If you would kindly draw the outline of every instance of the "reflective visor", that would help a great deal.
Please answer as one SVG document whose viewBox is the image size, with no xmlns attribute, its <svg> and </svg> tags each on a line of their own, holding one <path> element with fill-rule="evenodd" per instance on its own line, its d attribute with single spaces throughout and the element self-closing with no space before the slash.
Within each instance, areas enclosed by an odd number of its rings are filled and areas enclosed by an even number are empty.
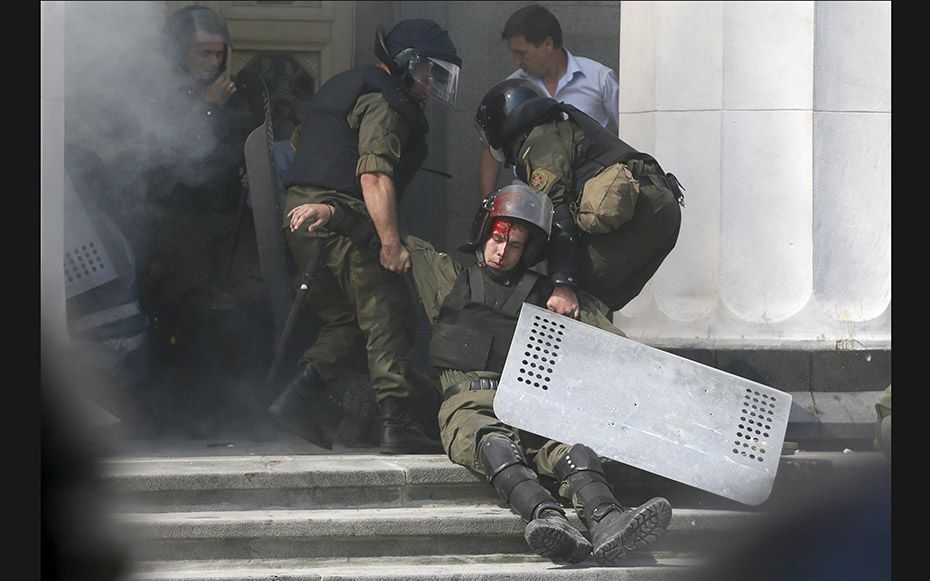
<svg viewBox="0 0 930 581">
<path fill-rule="evenodd" d="M 443 60 L 430 57 L 419 57 L 408 61 L 408 71 L 411 77 L 421 89 L 423 96 L 430 95 L 450 106 L 454 106 L 456 97 L 459 72 L 460 68 L 456 65 Z"/>
</svg>

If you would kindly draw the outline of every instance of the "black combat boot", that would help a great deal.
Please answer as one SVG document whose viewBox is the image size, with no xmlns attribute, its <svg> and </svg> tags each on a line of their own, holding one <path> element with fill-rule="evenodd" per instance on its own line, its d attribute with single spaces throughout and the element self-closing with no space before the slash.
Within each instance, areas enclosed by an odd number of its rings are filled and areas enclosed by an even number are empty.
<svg viewBox="0 0 930 581">
<path fill-rule="evenodd" d="M 403 399 L 391 396 L 378 402 L 382 429 L 380 448 L 380 453 L 387 454 L 440 454 L 444 452 L 440 442 L 429 437 L 416 425 L 405 410 Z"/>
<path fill-rule="evenodd" d="M 591 543 L 576 529 L 567 520 L 563 509 L 547 490 L 540 484 L 534 472 L 527 466 L 521 450 L 512 440 L 501 434 L 491 434 L 482 439 L 479 455 L 486 474 L 500 497 L 527 522 L 524 533 L 525 540 L 537 554 L 555 561 L 565 561 L 576 564 L 588 557 L 592 549 Z"/>
<path fill-rule="evenodd" d="M 332 420 L 328 418 L 324 401 L 322 381 L 311 365 L 307 366 L 297 374 L 274 401 L 268 410 L 285 428 L 312 443 L 327 449 L 333 449 L 333 440 L 323 427 Z"/>
<path fill-rule="evenodd" d="M 571 499 L 582 520 L 591 532 L 594 558 L 600 566 L 617 566 L 626 552 L 640 550 L 657 539 L 670 523 L 673 509 L 665 498 L 656 497 L 635 508 L 625 507 L 615 498 L 604 476 L 600 461 L 595 452 L 584 445 L 576 443 L 556 465 L 555 470 L 561 482 L 560 493 Z"/>
</svg>

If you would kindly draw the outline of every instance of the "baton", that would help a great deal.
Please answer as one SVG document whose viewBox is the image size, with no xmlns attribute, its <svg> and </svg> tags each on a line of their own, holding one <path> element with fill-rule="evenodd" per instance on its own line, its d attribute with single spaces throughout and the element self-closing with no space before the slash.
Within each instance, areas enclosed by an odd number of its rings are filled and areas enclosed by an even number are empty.
<svg viewBox="0 0 930 581">
<path fill-rule="evenodd" d="M 301 277 L 301 281 L 276 347 L 273 361 L 265 381 L 270 383 L 275 379 L 288 342 L 298 315 L 303 306 L 315 271 L 321 258 L 323 243 L 318 238 L 311 250 L 311 254 L 306 267 Z"/>
</svg>

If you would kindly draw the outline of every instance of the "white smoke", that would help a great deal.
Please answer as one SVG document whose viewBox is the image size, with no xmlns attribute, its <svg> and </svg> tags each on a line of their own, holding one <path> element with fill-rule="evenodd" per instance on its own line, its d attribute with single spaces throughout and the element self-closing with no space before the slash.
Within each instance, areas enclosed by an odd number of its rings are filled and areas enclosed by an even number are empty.
<svg viewBox="0 0 930 581">
<path fill-rule="evenodd" d="M 211 135 L 203 121 L 200 127 L 193 126 L 201 117 L 184 114 L 183 105 L 177 102 L 178 75 L 161 51 L 161 30 L 168 10 L 162 2 L 67 2 L 65 14 L 65 52 L 66 142 L 84 147 L 98 156 L 117 183 L 129 185 L 140 181 L 148 170 L 159 165 L 172 164 L 172 160 L 187 160 L 186 164 L 174 165 L 175 169 L 190 172 L 184 181 L 195 181 L 198 177 L 196 160 L 204 158 L 215 144 L 186 137 L 194 134 Z"/>
<path fill-rule="evenodd" d="M 64 36 L 58 40 L 63 45 L 65 114 L 64 132 L 66 181 L 74 184 L 74 189 L 101 238 L 114 226 L 121 234 L 115 243 L 109 236 L 107 248 L 118 273 L 134 272 L 139 292 L 143 292 L 158 253 L 160 204 L 175 191 L 177 181 L 194 187 L 210 177 L 206 162 L 218 144 L 204 114 L 194 107 L 182 87 L 182 78 L 162 51 L 162 28 L 171 10 L 162 2 L 65 2 L 64 7 Z M 65 212 L 64 232 L 76 229 L 76 221 Z M 130 264 L 122 271 L 117 264 Z"/>
</svg>

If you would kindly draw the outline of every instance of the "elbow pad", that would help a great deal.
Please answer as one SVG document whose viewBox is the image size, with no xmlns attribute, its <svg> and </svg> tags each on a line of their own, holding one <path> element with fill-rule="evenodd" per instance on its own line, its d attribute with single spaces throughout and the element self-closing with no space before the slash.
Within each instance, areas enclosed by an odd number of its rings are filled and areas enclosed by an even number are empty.
<svg viewBox="0 0 930 581">
<path fill-rule="evenodd" d="M 573 220 L 558 220 L 553 225 L 549 243 L 549 260 L 548 265 L 549 277 L 554 284 L 577 288 L 580 283 L 580 269 L 581 259 L 585 244 L 581 230 L 577 227 Z"/>
</svg>

